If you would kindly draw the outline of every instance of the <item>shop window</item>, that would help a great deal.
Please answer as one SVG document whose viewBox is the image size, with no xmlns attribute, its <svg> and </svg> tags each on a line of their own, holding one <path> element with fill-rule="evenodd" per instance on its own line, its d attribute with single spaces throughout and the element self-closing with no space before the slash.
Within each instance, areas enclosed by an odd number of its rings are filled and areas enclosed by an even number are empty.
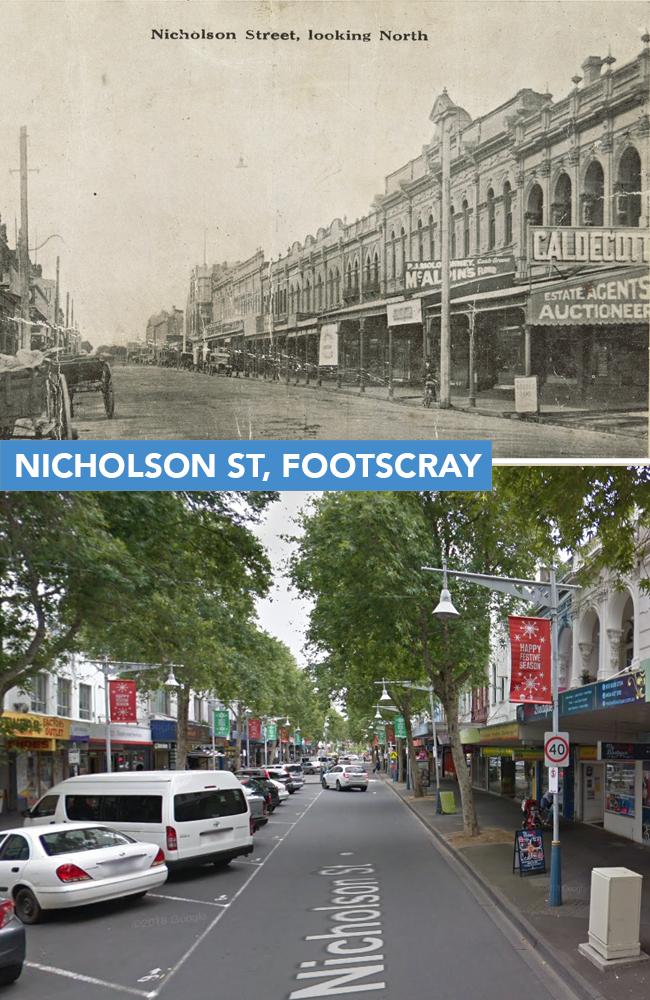
<svg viewBox="0 0 650 1000">
<path fill-rule="evenodd" d="M 70 679 L 61 678 L 57 678 L 57 715 L 67 717 L 72 715 L 71 706 L 71 701 L 72 685 Z"/>
<path fill-rule="evenodd" d="M 226 790 L 204 791 L 185 793 L 174 796 L 174 818 L 177 823 L 217 818 L 245 813 L 247 809 L 247 804 L 243 792 L 238 789 L 224 789 Z"/>
<path fill-rule="evenodd" d="M 512 189 L 509 181 L 505 181 L 503 189 L 504 227 L 504 242 L 507 247 L 513 242 L 513 227 L 512 204 Z"/>
<path fill-rule="evenodd" d="M 88 720 L 92 719 L 92 689 L 91 685 L 80 683 L 79 686 L 79 718 L 83 720 Z"/>
<path fill-rule="evenodd" d="M 495 203 L 494 192 L 492 188 L 489 188 L 487 192 L 487 210 L 488 232 L 488 250 L 494 249 L 496 245 L 496 230 Z"/>
<path fill-rule="evenodd" d="M 31 697 L 31 712 L 45 713 L 47 710 L 48 686 L 48 677 L 44 674 L 37 674 L 33 680 L 33 687 Z"/>
<path fill-rule="evenodd" d="M 640 223 L 641 211 L 641 163 L 639 154 L 634 147 L 630 147 L 624 153 L 619 165 L 617 179 L 615 188 L 616 196 L 615 200 L 616 224 L 628 227 L 638 227 Z"/>
<path fill-rule="evenodd" d="M 169 691 L 164 689 L 153 692 L 151 700 L 152 711 L 156 714 L 170 715 L 171 701 Z"/>
<path fill-rule="evenodd" d="M 635 767 L 634 762 L 624 763 L 607 763 L 606 768 L 605 811 L 618 815 L 629 817 L 635 817 Z"/>
</svg>

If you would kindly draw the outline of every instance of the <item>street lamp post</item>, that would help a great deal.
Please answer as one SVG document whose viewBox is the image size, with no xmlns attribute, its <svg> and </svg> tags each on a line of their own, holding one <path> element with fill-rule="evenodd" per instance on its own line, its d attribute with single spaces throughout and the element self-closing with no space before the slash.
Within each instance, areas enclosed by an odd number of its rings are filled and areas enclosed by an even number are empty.
<svg viewBox="0 0 650 1000">
<path fill-rule="evenodd" d="M 534 605 L 548 608 L 551 620 L 551 679 L 553 708 L 552 719 L 553 731 L 557 733 L 559 726 L 558 655 L 558 614 L 559 592 L 569 593 L 581 589 L 577 586 L 563 582 L 558 585 L 555 566 L 549 567 L 549 582 L 448 570 L 445 564 L 443 569 L 424 566 L 423 570 L 443 574 L 443 589 L 439 604 L 433 613 L 443 619 L 457 616 L 458 612 L 453 606 L 447 586 L 447 575 L 487 588 L 494 592 L 502 593 Z M 559 811 L 556 791 L 553 795 L 553 826 L 549 899 L 549 906 L 562 906 L 561 849 L 559 831 Z"/>
<path fill-rule="evenodd" d="M 112 773 L 112 744 L 110 727 L 111 723 L 110 714 L 110 700 L 109 683 L 111 676 L 115 677 L 124 673 L 139 673 L 151 670 L 160 670 L 164 664 L 148 664 L 114 661 L 105 658 L 100 661 L 94 661 L 100 668 L 104 675 L 105 715 L 105 741 L 106 767 L 107 773 Z M 180 686 L 173 672 L 174 664 L 168 664 L 169 672 L 164 685 L 169 688 L 176 688 Z"/>
<path fill-rule="evenodd" d="M 436 724 L 434 705 L 434 690 L 432 685 L 425 686 L 416 684 L 410 681 L 394 680 L 387 681 L 383 679 L 373 683 L 378 684 L 382 684 L 383 688 L 380 701 L 390 700 L 390 696 L 387 691 L 386 684 L 396 685 L 419 691 L 428 692 L 429 696 L 434 754 L 435 775 L 436 787 L 436 794 L 439 795 L 440 789 Z"/>
</svg>

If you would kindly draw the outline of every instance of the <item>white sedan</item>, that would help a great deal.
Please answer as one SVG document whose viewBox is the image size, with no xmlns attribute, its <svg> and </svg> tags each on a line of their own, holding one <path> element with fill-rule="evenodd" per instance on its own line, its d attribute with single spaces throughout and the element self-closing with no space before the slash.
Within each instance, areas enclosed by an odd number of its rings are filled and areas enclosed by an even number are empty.
<svg viewBox="0 0 650 1000">
<path fill-rule="evenodd" d="M 266 780 L 268 780 L 275 786 L 278 792 L 280 801 L 285 801 L 283 800 L 288 799 L 290 794 L 287 790 L 285 785 L 281 782 L 274 779 L 270 778 Z"/>
<path fill-rule="evenodd" d="M 17 915 L 23 923 L 32 924 L 39 921 L 43 910 L 80 906 L 130 896 L 140 896 L 164 883 L 168 874 L 164 853 L 158 845 L 135 841 L 130 837 L 106 827 L 85 823 L 64 823 L 2 831 L 0 835 L 0 894 L 13 898 Z"/>
<path fill-rule="evenodd" d="M 368 786 L 368 775 L 364 766 L 357 764 L 351 764 L 347 763 L 336 765 L 325 772 L 321 779 L 322 787 L 325 789 L 334 787 L 337 791 L 348 790 L 356 787 L 365 792 Z"/>
</svg>

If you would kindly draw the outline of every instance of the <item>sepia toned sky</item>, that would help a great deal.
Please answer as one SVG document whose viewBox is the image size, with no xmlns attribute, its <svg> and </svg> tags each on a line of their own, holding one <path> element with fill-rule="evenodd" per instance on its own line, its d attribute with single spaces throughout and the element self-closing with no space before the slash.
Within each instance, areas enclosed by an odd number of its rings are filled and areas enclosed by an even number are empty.
<svg viewBox="0 0 650 1000">
<path fill-rule="evenodd" d="M 205 228 L 208 262 L 246 258 L 261 246 L 272 256 L 339 216 L 352 221 L 366 212 L 388 173 L 418 154 L 433 132 L 428 113 L 442 87 L 473 116 L 483 114 L 524 87 L 550 91 L 559 99 L 587 55 L 613 53 L 620 65 L 637 55 L 650 10 L 648 2 L 569 0 L 419 2 L 415 0 L 190 0 L 186 2 L 147 0 L 4 0 L 2 7 L 3 58 L 0 73 L 0 214 L 8 226 L 12 246 L 18 203 L 18 128 L 28 127 L 30 172 L 30 246 L 58 233 L 38 255 L 50 277 L 60 254 L 63 292 L 70 290 L 84 334 L 96 344 L 142 337 L 148 316 L 163 308 L 184 307 L 190 267 L 202 261 Z M 237 40 L 151 40 L 152 28 L 237 32 Z M 371 42 L 307 40 L 308 30 L 371 32 Z M 301 41 L 245 40 L 245 31 L 295 31 Z M 397 32 L 424 31 L 430 41 L 378 41 L 380 28 Z"/>
</svg>

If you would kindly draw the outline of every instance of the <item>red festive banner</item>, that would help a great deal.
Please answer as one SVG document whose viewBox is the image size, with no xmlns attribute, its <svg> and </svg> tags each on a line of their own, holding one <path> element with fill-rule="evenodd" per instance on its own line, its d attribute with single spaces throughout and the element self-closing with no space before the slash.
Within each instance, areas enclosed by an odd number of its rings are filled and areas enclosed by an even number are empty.
<svg viewBox="0 0 650 1000">
<path fill-rule="evenodd" d="M 256 718 L 250 718 L 248 721 L 248 735 L 249 739 L 258 740 L 262 739 L 261 726 L 261 720 Z"/>
<path fill-rule="evenodd" d="M 386 742 L 391 743 L 396 743 L 395 735 L 395 731 L 393 725 L 386 725 L 385 732 L 386 738 Z"/>
<path fill-rule="evenodd" d="M 285 743 L 289 741 L 289 730 L 285 728 L 280 728 L 279 731 L 280 742 Z"/>
<path fill-rule="evenodd" d="M 551 621 L 545 618 L 509 616 L 509 624 L 511 648 L 511 667 L 510 702 L 542 704 L 552 704 L 551 679 Z"/>
<path fill-rule="evenodd" d="M 136 682 L 129 680 L 111 680 L 109 686 L 110 718 L 112 722 L 127 723 L 137 723 L 136 686 Z"/>
</svg>

